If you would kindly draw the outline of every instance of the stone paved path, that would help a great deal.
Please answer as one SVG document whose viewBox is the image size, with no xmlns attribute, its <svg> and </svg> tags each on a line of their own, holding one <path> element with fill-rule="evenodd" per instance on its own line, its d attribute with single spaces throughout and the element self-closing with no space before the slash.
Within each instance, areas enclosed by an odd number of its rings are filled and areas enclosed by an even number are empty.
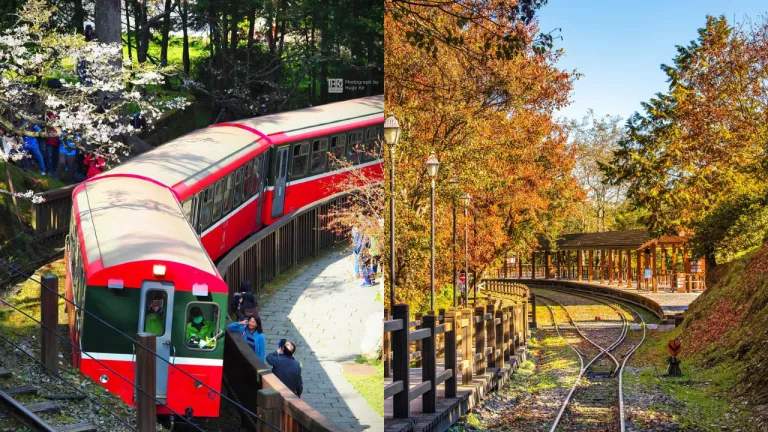
<svg viewBox="0 0 768 432">
<path fill-rule="evenodd" d="M 364 338 L 376 337 L 371 330 L 366 331 L 366 320 L 370 315 L 383 316 L 383 303 L 375 301 L 379 287 L 360 287 L 361 282 L 353 277 L 353 263 L 351 254 L 334 254 L 315 263 L 272 296 L 260 311 L 267 343 L 267 353 L 276 349 L 279 339 L 285 338 L 296 343 L 295 357 L 301 362 L 304 387 L 303 399 L 341 428 L 351 431 L 383 431 L 383 420 L 355 390 L 342 374 L 341 362 L 354 360 L 360 353 L 360 345 Z"/>
</svg>

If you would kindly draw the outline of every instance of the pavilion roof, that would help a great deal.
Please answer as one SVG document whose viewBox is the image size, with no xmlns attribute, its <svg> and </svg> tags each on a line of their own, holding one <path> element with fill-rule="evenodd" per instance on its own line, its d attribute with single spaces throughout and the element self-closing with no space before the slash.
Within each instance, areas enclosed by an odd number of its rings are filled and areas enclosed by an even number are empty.
<svg viewBox="0 0 768 432">
<path fill-rule="evenodd" d="M 634 230 L 627 230 L 603 232 L 566 234 L 561 236 L 557 241 L 557 248 L 560 250 L 576 250 L 581 249 L 586 250 L 593 249 L 612 249 L 635 250 L 648 247 L 654 244 L 681 244 L 687 242 L 689 238 L 675 235 L 671 236 L 666 235 L 656 238 L 652 238 L 646 229 L 636 229 Z M 548 250 L 552 249 L 547 238 L 541 236 L 538 238 L 539 244 L 539 250 Z"/>
</svg>

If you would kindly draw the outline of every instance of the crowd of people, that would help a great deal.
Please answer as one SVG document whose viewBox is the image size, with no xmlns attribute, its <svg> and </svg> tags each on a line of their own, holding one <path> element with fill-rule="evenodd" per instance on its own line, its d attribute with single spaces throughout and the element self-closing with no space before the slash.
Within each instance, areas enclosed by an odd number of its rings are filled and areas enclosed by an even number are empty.
<svg viewBox="0 0 768 432">
<path fill-rule="evenodd" d="M 379 262 L 381 257 L 381 251 L 378 239 L 375 236 L 363 235 L 357 227 L 352 227 L 352 244 L 354 264 L 354 272 L 357 277 L 363 280 L 361 286 L 373 286 L 376 282 L 378 271 Z"/>
<path fill-rule="evenodd" d="M 76 146 L 73 140 L 80 140 L 79 136 L 70 137 L 66 135 L 40 138 L 28 136 L 18 136 L 10 130 L 7 131 L 0 129 L 0 138 L 4 152 L 12 153 L 21 153 L 23 157 L 19 159 L 19 165 L 25 171 L 30 172 L 33 166 L 44 176 L 52 176 L 54 180 L 69 183 L 76 183 L 92 177 L 102 172 L 105 167 L 105 160 L 96 153 L 86 152 Z M 38 125 L 29 123 L 25 121 L 20 121 L 14 126 L 18 129 L 22 129 L 32 132 L 42 132 L 42 128 Z M 48 132 L 54 133 L 52 128 Z M 49 118 L 53 117 L 52 113 Z"/>
</svg>

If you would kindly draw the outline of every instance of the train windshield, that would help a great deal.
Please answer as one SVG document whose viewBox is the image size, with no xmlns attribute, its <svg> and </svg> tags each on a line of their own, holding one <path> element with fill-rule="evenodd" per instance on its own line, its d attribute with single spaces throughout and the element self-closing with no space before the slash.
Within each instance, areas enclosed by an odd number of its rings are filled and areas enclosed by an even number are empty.
<svg viewBox="0 0 768 432">
<path fill-rule="evenodd" d="M 216 303 L 208 302 L 190 302 L 186 309 L 186 320 L 185 343 L 188 349 L 212 351 L 216 349 L 217 343 L 217 339 L 220 335 L 217 332 L 219 325 L 219 308 Z"/>
</svg>

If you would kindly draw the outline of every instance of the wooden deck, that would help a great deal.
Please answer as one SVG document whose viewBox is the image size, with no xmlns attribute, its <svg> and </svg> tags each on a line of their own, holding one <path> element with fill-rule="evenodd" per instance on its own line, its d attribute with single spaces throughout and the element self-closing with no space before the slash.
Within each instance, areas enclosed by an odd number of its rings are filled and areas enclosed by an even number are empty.
<svg viewBox="0 0 768 432">
<path fill-rule="evenodd" d="M 392 419 L 392 398 L 386 399 L 384 408 L 385 414 L 385 432 L 441 432 L 445 431 L 482 400 L 488 393 L 501 387 L 525 359 L 526 353 L 525 348 L 520 348 L 510 357 L 510 361 L 505 363 L 503 368 L 488 368 L 485 374 L 481 376 L 473 375 L 472 384 L 466 386 L 459 384 L 456 398 L 445 398 L 444 385 L 437 386 L 437 399 L 436 412 L 432 414 L 424 414 L 422 408 L 422 398 L 418 397 L 410 402 L 411 417 L 407 419 Z M 410 388 L 416 387 L 422 380 L 422 370 L 418 368 L 410 368 Z M 438 374 L 444 370 L 443 362 L 439 361 L 437 367 Z M 459 370 L 457 382 L 462 383 L 462 375 Z M 392 382 L 392 378 L 385 378 L 385 386 Z M 461 363 L 461 357 L 459 356 L 458 362 Z"/>
</svg>

